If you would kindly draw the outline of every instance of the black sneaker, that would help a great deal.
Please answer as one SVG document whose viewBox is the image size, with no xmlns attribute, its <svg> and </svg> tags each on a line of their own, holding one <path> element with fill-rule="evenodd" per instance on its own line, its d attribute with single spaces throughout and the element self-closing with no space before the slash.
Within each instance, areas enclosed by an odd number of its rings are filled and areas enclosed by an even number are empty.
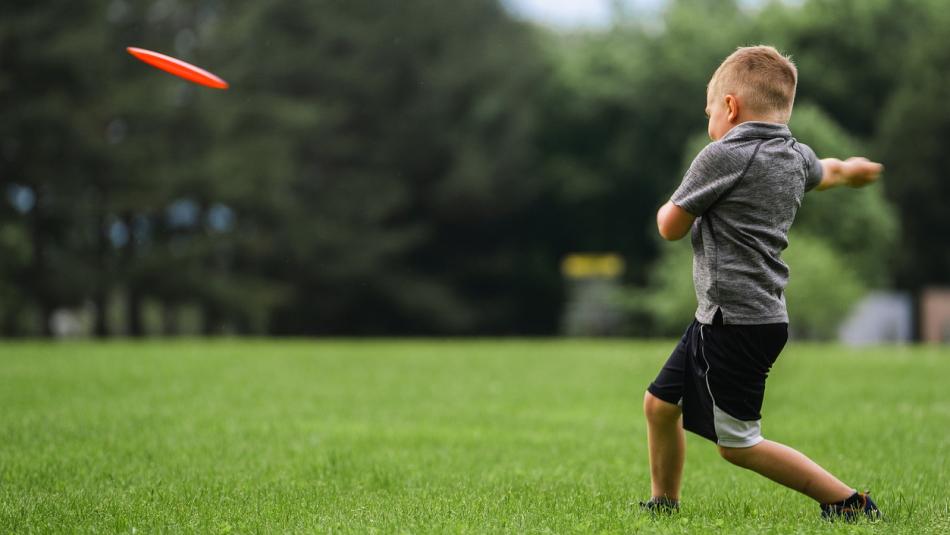
<svg viewBox="0 0 950 535">
<path fill-rule="evenodd" d="M 881 520 L 882 515 L 875 502 L 871 499 L 869 491 L 862 493 L 855 492 L 852 496 L 845 500 L 840 502 L 829 504 L 821 504 L 822 518 L 831 521 L 842 519 L 848 522 L 856 522 L 861 513 L 871 521 Z"/>
<path fill-rule="evenodd" d="M 671 515 L 679 511 L 679 501 L 670 499 L 664 496 L 665 497 L 653 497 L 649 500 L 639 502 L 641 510 L 650 512 L 653 515 L 662 514 Z"/>
</svg>

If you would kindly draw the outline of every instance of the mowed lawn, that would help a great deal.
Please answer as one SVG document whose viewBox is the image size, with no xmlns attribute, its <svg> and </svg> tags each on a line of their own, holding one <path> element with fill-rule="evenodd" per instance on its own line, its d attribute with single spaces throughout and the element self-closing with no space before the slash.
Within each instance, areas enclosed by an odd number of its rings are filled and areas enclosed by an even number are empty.
<svg viewBox="0 0 950 535">
<path fill-rule="evenodd" d="M 61 532 L 129 533 L 180 532 L 207 533 L 343 532 L 360 533 L 949 533 L 950 521 L 950 349 L 889 347 L 861 349 L 791 343 L 771 373 L 764 412 L 764 435 L 797 447 L 855 486 L 871 489 L 888 518 L 883 523 L 829 524 L 819 520 L 814 502 L 720 460 L 712 443 L 689 436 L 682 513 L 655 520 L 639 511 L 636 502 L 650 495 L 641 395 L 673 346 L 672 342 L 598 341 L 314 341 L 221 340 L 90 343 L 0 343 L 0 533 Z"/>
</svg>

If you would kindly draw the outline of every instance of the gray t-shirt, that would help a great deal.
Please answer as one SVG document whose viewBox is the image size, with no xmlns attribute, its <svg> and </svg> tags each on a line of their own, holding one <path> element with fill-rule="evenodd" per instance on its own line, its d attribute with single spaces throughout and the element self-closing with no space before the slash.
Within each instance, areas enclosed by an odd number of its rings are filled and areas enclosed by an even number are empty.
<svg viewBox="0 0 950 535">
<path fill-rule="evenodd" d="M 718 307 L 726 324 L 759 324 L 788 322 L 784 293 L 790 271 L 779 255 L 788 246 L 787 235 L 805 193 L 820 183 L 823 171 L 820 162 L 812 149 L 794 139 L 786 124 L 746 122 L 736 126 L 718 141 L 708 144 L 695 158 L 670 201 L 697 217 L 691 230 L 691 239 L 694 253 L 693 276 L 698 303 L 696 320 L 711 325 Z"/>
</svg>

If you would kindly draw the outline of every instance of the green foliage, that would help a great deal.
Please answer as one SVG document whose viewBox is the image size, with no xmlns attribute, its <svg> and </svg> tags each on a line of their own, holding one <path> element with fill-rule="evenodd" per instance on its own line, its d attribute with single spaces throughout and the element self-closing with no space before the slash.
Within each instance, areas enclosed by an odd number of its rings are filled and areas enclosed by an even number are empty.
<svg viewBox="0 0 950 535">
<path fill-rule="evenodd" d="M 93 300 L 104 319 L 110 294 L 119 289 L 127 297 L 128 333 L 144 333 L 141 310 L 147 298 L 172 307 L 196 303 L 205 310 L 206 331 L 301 333 L 365 332 L 382 333 L 501 331 L 517 320 L 526 330 L 551 331 L 557 320 L 557 257 L 531 244 L 527 206 L 541 194 L 532 145 L 536 125 L 532 91 L 545 70 L 530 29 L 510 19 L 498 3 L 474 0 L 451 4 L 421 1 L 386 8 L 375 2 L 320 2 L 319 8 L 290 1 L 222 4 L 206 1 L 142 4 L 89 0 L 69 4 L 74 25 L 61 32 L 64 6 L 43 4 L 5 14 L 0 25 L 2 169 L 3 178 L 37 193 L 36 208 L 12 220 L 35 237 L 34 265 L 18 267 L 28 298 L 41 304 L 44 324 L 54 309 Z M 198 88 L 141 65 L 123 53 L 128 44 L 148 47 L 208 66 L 231 81 L 233 89 L 224 93 Z M 212 225 L 216 211 L 231 214 L 227 229 Z M 49 48 L 34 45 L 35 35 L 49 35 Z M 181 208 L 191 216 L 175 219 L 168 215 Z"/>
<path fill-rule="evenodd" d="M 636 334 L 645 334 L 653 336 L 676 336 L 682 333 L 695 314 L 697 304 L 692 275 L 693 259 L 689 238 L 675 242 L 663 242 L 660 247 L 660 255 L 651 268 L 647 285 L 642 288 L 628 289 L 624 302 L 631 316 L 647 323 L 648 327 Z"/>
<path fill-rule="evenodd" d="M 794 227 L 798 231 L 823 240 L 848 262 L 849 267 L 861 278 L 862 282 L 873 287 L 885 287 L 893 270 L 893 260 L 899 230 L 896 210 L 886 201 L 882 186 L 878 184 L 861 189 L 843 188 L 827 191 L 806 193 Z M 796 138 L 812 147 L 820 158 L 831 157 L 842 158 L 866 154 L 861 144 L 846 132 L 818 107 L 806 103 L 797 105 L 789 126 Z"/>
<path fill-rule="evenodd" d="M 664 31 L 659 33 L 632 23 L 618 25 L 608 32 L 555 37 L 555 75 L 543 104 L 543 130 L 540 140 L 545 175 L 549 177 L 555 202 L 550 230 L 557 247 L 571 251 L 619 251 L 628 259 L 631 280 L 644 281 L 647 267 L 656 254 L 656 244 L 652 236 L 652 219 L 658 200 L 672 191 L 681 172 L 679 165 L 685 138 L 702 126 L 706 84 L 717 63 L 736 46 L 736 36 L 745 34 L 746 15 L 731 0 L 714 4 L 699 2 L 674 2 L 664 20 Z M 710 25 L 718 26 L 716 32 L 707 31 Z"/>
<path fill-rule="evenodd" d="M 143 334 L 142 303 L 202 310 L 206 333 L 552 333 L 557 328 L 564 290 L 556 265 L 564 254 L 576 251 L 619 251 L 628 262 L 627 283 L 674 291 L 669 304 L 651 289 L 640 310 L 646 330 L 670 331 L 683 288 L 665 280 L 667 255 L 654 237 L 653 214 L 677 183 L 690 156 L 703 144 L 705 84 L 720 60 L 738 46 L 766 41 L 793 55 L 801 72 L 793 132 L 822 156 L 882 158 L 887 168 L 884 186 L 807 195 L 796 228 L 801 235 L 824 241 L 867 288 L 898 284 L 909 289 L 948 282 L 947 229 L 943 209 L 946 129 L 947 11 L 939 0 L 815 0 L 767 3 L 753 9 L 733 0 L 672 0 L 656 19 L 621 18 L 608 30 L 558 34 L 514 21 L 496 0 L 374 2 L 369 0 L 300 2 L 60 0 L 5 3 L 0 9 L 0 196 L 12 185 L 35 193 L 35 206 L 22 213 L 0 199 L 0 328 L 6 334 L 49 333 L 49 317 L 56 308 L 95 305 L 97 333 L 106 335 L 113 295 L 125 296 L 126 332 Z M 132 44 L 178 55 L 217 72 L 233 84 L 227 93 L 198 88 L 137 63 L 123 51 Z M 183 208 L 193 215 L 177 221 L 168 214 Z"/>
<path fill-rule="evenodd" d="M 832 339 L 836 336 L 838 327 L 856 302 L 865 294 L 866 288 L 856 268 L 850 261 L 850 257 L 840 252 L 826 241 L 806 234 L 793 232 L 789 238 L 789 246 L 782 255 L 790 270 L 789 282 L 785 293 L 790 323 L 790 330 L 794 335 L 809 338 Z"/>
<path fill-rule="evenodd" d="M 939 15 L 946 7 L 944 2 L 931 0 L 808 0 L 799 7 L 787 8 L 781 16 L 776 13 L 763 19 L 763 37 L 771 41 L 769 31 L 775 30 L 780 41 L 792 53 L 800 71 L 798 95 L 802 100 L 815 102 L 841 125 L 846 125 L 851 132 L 868 139 L 876 132 L 881 110 L 896 89 L 906 84 L 899 67 L 905 62 L 909 51 L 915 47 L 914 36 L 924 28 L 939 27 Z"/>
<path fill-rule="evenodd" d="M 898 205 L 902 223 L 901 241 L 903 249 L 899 259 L 898 277 L 901 285 L 916 289 L 931 284 L 950 284 L 950 249 L 945 245 L 950 232 L 950 220 L 947 216 L 946 200 L 950 197 L 950 183 L 947 179 L 950 159 L 945 142 L 950 135 L 950 114 L 947 104 L 950 93 L 950 57 L 946 45 L 950 32 L 950 18 L 945 7 L 933 13 L 934 19 L 913 37 L 909 53 L 897 68 L 903 82 L 881 111 L 880 126 L 876 144 L 888 167 L 889 178 L 885 184 L 889 196 Z"/>
<path fill-rule="evenodd" d="M 0 221 L 0 277 L 0 333 L 8 334 L 17 332 L 24 315 L 24 309 L 29 303 L 28 295 L 19 287 L 18 280 L 19 276 L 30 263 L 31 247 L 29 238 L 25 233 L 24 228 L 9 221 Z"/>
<path fill-rule="evenodd" d="M 96 19 L 92 3 L 43 2 L 6 4 L 0 9 L 0 183 L 0 194 L 5 199 L 13 188 L 29 191 L 32 197 L 28 213 L 14 212 L 5 205 L 0 223 L 13 235 L 29 236 L 31 251 L 25 264 L 22 256 L 0 259 L 0 275 L 15 280 L 16 292 L 30 309 L 39 309 L 44 320 L 57 304 L 76 304 L 82 300 L 84 277 L 90 273 L 83 254 L 89 240 L 87 222 L 90 198 L 82 182 L 102 161 L 95 141 L 97 124 L 87 105 L 96 92 L 96 87 L 83 61 L 70 61 L 71 56 L 94 55 L 101 40 L 102 19 Z M 31 322 L 7 320 L 3 331 L 16 331 L 15 325 Z M 70 26 L 60 29 L 52 21 L 71 20 Z M 40 320 L 41 329 L 48 333 L 48 322 Z"/>
<path fill-rule="evenodd" d="M 210 173 L 228 177 L 244 195 L 228 195 L 241 216 L 259 214 L 270 221 L 262 233 L 277 236 L 269 250 L 259 252 L 268 273 L 294 289 L 274 314 L 272 330 L 281 333 L 453 333 L 507 330 L 518 317 L 526 330 L 538 329 L 522 318 L 537 317 L 542 330 L 550 330 L 557 317 L 549 292 L 538 292 L 537 285 L 514 282 L 557 278 L 555 256 L 542 264 L 526 230 L 525 208 L 541 194 L 541 178 L 534 172 L 535 158 L 531 144 L 536 126 L 532 90 L 545 70 L 528 29 L 510 20 L 498 4 L 480 1 L 454 3 L 414 2 L 386 7 L 370 0 L 341 3 L 326 2 L 321 11 L 297 2 L 249 3 L 222 24 L 223 47 L 236 53 L 223 59 L 221 69 L 230 73 L 245 98 L 212 104 L 226 120 L 221 135 L 229 142 L 215 146 Z M 245 47 L 245 35 L 267 35 L 267 47 Z"/>
</svg>

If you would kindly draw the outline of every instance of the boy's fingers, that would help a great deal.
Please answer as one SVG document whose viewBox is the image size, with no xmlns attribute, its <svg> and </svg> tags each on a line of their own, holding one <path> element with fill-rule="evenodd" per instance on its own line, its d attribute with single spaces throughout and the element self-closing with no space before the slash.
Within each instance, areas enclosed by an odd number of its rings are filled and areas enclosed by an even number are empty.
<svg viewBox="0 0 950 535">
<path fill-rule="evenodd" d="M 864 162 L 861 162 L 860 168 L 862 172 L 872 175 L 877 176 L 882 172 L 883 168 L 881 164 L 865 160 Z"/>
<path fill-rule="evenodd" d="M 853 165 L 855 170 L 864 173 L 880 174 L 883 170 L 883 165 L 877 162 L 873 162 L 864 157 L 850 157 L 845 162 Z"/>
<path fill-rule="evenodd" d="M 854 157 L 849 159 L 845 162 L 851 167 L 849 181 L 851 186 L 856 187 L 864 187 L 876 181 L 880 176 L 883 166 L 878 163 L 869 161 L 865 158 Z"/>
</svg>

